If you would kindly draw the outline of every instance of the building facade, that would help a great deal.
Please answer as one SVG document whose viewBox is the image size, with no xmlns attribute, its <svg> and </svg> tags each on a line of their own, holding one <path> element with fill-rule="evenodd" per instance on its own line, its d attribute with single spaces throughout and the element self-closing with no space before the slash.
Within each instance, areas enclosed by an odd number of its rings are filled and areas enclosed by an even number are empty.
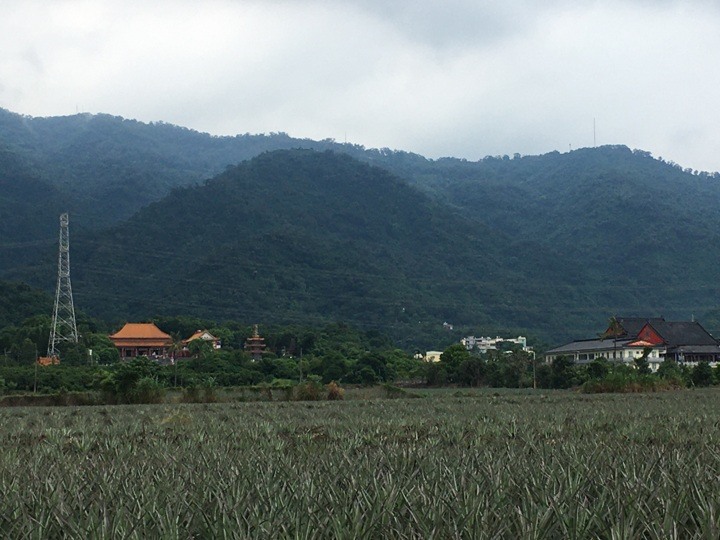
<svg viewBox="0 0 720 540">
<path fill-rule="evenodd" d="M 549 350 L 545 354 L 546 361 L 551 362 L 560 357 L 567 357 L 580 364 L 588 363 L 601 358 L 630 364 L 647 352 L 647 360 L 651 370 L 656 371 L 665 359 L 672 359 L 681 364 L 693 365 L 702 360 L 714 365 L 720 362 L 720 343 L 696 321 L 667 321 L 663 318 L 632 318 L 626 317 L 613 319 L 610 325 L 598 338 L 574 341 Z"/>
<path fill-rule="evenodd" d="M 130 358 L 141 356 L 157 359 L 167 358 L 173 343 L 171 336 L 162 331 L 154 323 L 127 323 L 117 333 L 108 336 L 118 350 L 121 358 Z"/>
<path fill-rule="evenodd" d="M 220 350 L 222 347 L 221 340 L 213 335 L 208 330 L 197 330 L 192 336 L 182 341 L 182 356 L 186 357 L 190 356 L 190 343 L 196 340 L 200 340 L 207 343 L 211 344 L 213 350 Z"/>
<path fill-rule="evenodd" d="M 465 346 L 468 351 L 477 351 L 481 353 L 485 353 L 491 350 L 502 350 L 506 348 L 520 347 L 524 352 L 533 353 L 532 347 L 528 347 L 526 337 L 522 336 L 515 338 L 503 338 L 498 336 L 494 338 L 488 337 L 482 337 L 468 336 L 461 339 L 461 343 Z"/>
</svg>

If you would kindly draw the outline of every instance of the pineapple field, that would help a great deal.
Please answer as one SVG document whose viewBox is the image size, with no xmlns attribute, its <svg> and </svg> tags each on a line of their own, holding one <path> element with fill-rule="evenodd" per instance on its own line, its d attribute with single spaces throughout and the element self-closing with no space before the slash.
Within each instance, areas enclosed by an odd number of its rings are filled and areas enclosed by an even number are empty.
<svg viewBox="0 0 720 540">
<path fill-rule="evenodd" d="M 720 529 L 720 392 L 712 388 L 650 394 L 585 395 L 561 391 L 417 391 L 418 399 L 363 399 L 316 402 L 272 402 L 66 407 L 22 407 L 0 409 L 0 536 L 4 538 L 516 538 L 719 538 Z"/>
</svg>

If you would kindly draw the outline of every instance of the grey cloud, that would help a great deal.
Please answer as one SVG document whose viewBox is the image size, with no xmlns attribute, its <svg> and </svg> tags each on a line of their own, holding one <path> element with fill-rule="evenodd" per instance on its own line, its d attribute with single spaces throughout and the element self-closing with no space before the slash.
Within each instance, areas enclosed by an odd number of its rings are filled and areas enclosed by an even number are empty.
<svg viewBox="0 0 720 540">
<path fill-rule="evenodd" d="M 530 154 L 592 145 L 592 118 L 597 117 L 598 143 L 626 144 L 697 169 L 720 169 L 714 89 L 720 84 L 720 7 L 710 0 L 570 0 L 485 2 L 465 0 L 434 1 L 326 0 L 158 0 L 152 3 L 97 0 L 88 11 L 73 9 L 74 2 L 18 1 L 14 18 L 0 18 L 0 106 L 37 116 L 74 113 L 79 98 L 90 112 L 103 112 L 146 121 L 161 120 L 216 134 L 282 131 L 298 136 L 344 140 L 364 145 L 404 149 L 435 157 L 451 155 L 470 159 L 499 154 Z M 46 9 L 53 16 L 37 17 Z"/>
<path fill-rule="evenodd" d="M 36 72 L 41 74 L 45 72 L 44 64 L 39 55 L 36 48 L 33 46 L 25 48 L 21 56 L 24 62 L 33 68 Z"/>
</svg>

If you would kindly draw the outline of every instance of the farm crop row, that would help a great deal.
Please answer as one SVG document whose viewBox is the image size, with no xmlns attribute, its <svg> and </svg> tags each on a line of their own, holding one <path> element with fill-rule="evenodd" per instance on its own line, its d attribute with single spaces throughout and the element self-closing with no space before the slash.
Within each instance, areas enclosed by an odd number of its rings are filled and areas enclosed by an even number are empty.
<svg viewBox="0 0 720 540">
<path fill-rule="evenodd" d="M 586 396 L 564 392 L 480 392 L 457 396 L 445 393 L 414 399 L 299 403 L 295 402 L 59 408 L 19 408 L 0 410 L 0 536 L 7 538 L 137 538 L 160 537 L 205 538 L 666 538 L 720 538 L 720 392 L 712 389 L 658 394 Z"/>
</svg>

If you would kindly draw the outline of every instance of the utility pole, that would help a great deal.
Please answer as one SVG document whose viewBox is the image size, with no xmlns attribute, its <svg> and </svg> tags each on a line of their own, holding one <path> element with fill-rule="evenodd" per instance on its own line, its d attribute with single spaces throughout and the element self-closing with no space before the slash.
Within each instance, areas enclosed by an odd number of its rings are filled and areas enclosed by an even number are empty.
<svg viewBox="0 0 720 540">
<path fill-rule="evenodd" d="M 533 389 L 535 390 L 537 389 L 536 368 L 536 356 L 535 351 L 532 351 L 532 356 L 533 376 Z"/>
<path fill-rule="evenodd" d="M 47 356 L 52 358 L 59 356 L 58 346 L 61 342 L 78 343 L 78 336 L 70 277 L 69 242 L 69 217 L 67 213 L 63 213 L 60 217 L 58 268 L 57 285 L 50 337 L 48 347 Z"/>
<path fill-rule="evenodd" d="M 302 368 L 302 357 L 301 355 L 298 361 L 299 377 L 299 382 L 302 382 L 303 375 Z"/>
<path fill-rule="evenodd" d="M 37 346 L 38 345 L 34 344 L 34 386 L 33 393 L 36 394 L 37 392 L 37 387 L 38 367 L 38 359 Z"/>
</svg>

